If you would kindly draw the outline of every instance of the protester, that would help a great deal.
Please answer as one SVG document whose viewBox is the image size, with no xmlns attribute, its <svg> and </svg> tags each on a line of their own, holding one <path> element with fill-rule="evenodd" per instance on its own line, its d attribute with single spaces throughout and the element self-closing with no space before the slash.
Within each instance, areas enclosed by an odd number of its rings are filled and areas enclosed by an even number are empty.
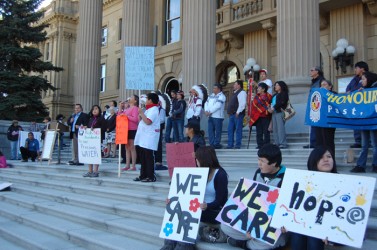
<svg viewBox="0 0 377 250">
<path fill-rule="evenodd" d="M 242 138 L 243 120 L 245 115 L 247 94 L 243 89 L 243 80 L 237 80 L 233 85 L 233 89 L 234 93 L 230 100 L 228 104 L 227 112 L 229 116 L 228 131 L 228 142 L 227 149 L 233 149 L 231 148 L 240 149 L 241 147 Z M 234 145 L 234 131 L 236 134 L 236 142 Z"/>
<path fill-rule="evenodd" d="M 219 231 L 218 227 L 214 226 L 221 224 L 216 219 L 217 216 L 226 202 L 228 197 L 228 176 L 225 170 L 220 165 L 214 149 L 212 146 L 204 146 L 197 149 L 195 156 L 198 167 L 208 167 L 209 171 L 203 203 L 199 204 L 202 210 L 202 214 L 200 220 L 205 226 L 199 230 L 202 240 L 207 241 L 211 241 L 210 237 Z M 166 239 L 161 250 L 168 250 L 172 249 L 179 250 L 183 249 L 188 250 L 195 249 L 195 245 L 187 243 L 174 241 Z"/>
<path fill-rule="evenodd" d="M 198 123 L 196 122 L 190 121 L 186 126 L 185 124 L 187 138 L 188 142 L 193 142 L 194 144 L 194 149 L 195 153 L 198 148 L 206 145 L 204 137 L 204 132 L 200 130 L 200 127 Z"/>
<path fill-rule="evenodd" d="M 128 102 L 129 101 L 129 97 L 126 101 L 121 101 L 119 102 L 120 106 L 117 112 L 117 115 L 125 114 L 126 111 L 130 106 Z M 122 160 L 121 163 L 124 164 L 126 163 L 126 148 L 125 144 L 122 144 L 119 146 L 120 148 Z"/>
<path fill-rule="evenodd" d="M 262 69 L 259 71 L 260 77 L 260 83 L 263 82 L 268 86 L 268 88 L 267 92 L 271 95 L 272 95 L 272 90 L 273 84 L 271 80 L 267 78 L 268 72 L 266 69 Z"/>
<path fill-rule="evenodd" d="M 61 114 L 58 114 L 56 117 L 56 121 L 61 125 L 59 126 L 66 127 L 66 123 L 65 125 L 63 121 L 65 118 L 65 116 Z M 64 138 L 63 140 L 64 132 L 59 131 L 59 134 L 60 144 L 63 148 L 64 146 L 65 148 L 66 144 L 64 144 Z"/>
<path fill-rule="evenodd" d="M 83 109 L 81 104 L 75 104 L 74 112 L 68 119 L 68 124 L 70 127 L 70 139 L 72 139 L 72 160 L 68 162 L 71 165 L 84 165 L 84 164 L 78 162 L 78 132 L 80 127 L 82 126 L 86 126 L 88 125 L 89 117 L 86 113 L 83 112 Z"/>
<path fill-rule="evenodd" d="M 24 130 L 23 129 L 20 125 L 18 125 L 18 120 L 13 120 L 11 125 L 10 126 L 7 131 L 7 138 L 10 142 L 11 150 L 11 160 L 15 160 L 19 159 L 18 152 L 18 146 L 19 132 Z"/>
<path fill-rule="evenodd" d="M 333 156 L 330 149 L 326 147 L 321 146 L 315 148 L 310 154 L 309 159 L 308 157 L 307 167 L 309 171 L 314 171 L 330 173 L 337 173 L 335 158 Z M 291 250 L 324 250 L 324 246 L 328 243 L 327 238 L 323 240 L 320 239 L 291 232 L 290 234 Z"/>
<path fill-rule="evenodd" d="M 317 67 L 312 68 L 310 69 L 311 83 L 311 89 L 316 88 L 320 88 L 321 86 L 321 82 L 322 82 L 324 78 L 323 76 L 323 72 L 321 68 L 317 66 Z M 310 141 L 308 145 L 303 146 L 303 148 L 314 148 L 316 145 L 316 133 L 315 135 L 316 130 L 314 126 L 310 127 Z"/>
<path fill-rule="evenodd" d="M 272 113 L 272 122 L 273 132 L 274 144 L 278 146 L 283 149 L 288 147 L 287 143 L 285 127 L 284 112 L 281 110 L 286 108 L 289 100 L 288 92 L 289 93 L 288 87 L 284 81 L 277 81 L 274 85 L 275 94 L 272 98 L 271 104 L 269 108 L 269 112 Z"/>
<path fill-rule="evenodd" d="M 2 152 L 1 150 L 0 152 L 0 168 L 8 168 L 8 167 L 7 163 L 6 158 Z"/>
<path fill-rule="evenodd" d="M 176 132 L 173 125 L 174 113 L 174 111 L 178 108 L 177 105 L 178 100 L 177 99 L 177 92 L 174 90 L 173 89 L 170 93 L 172 105 L 172 110 L 169 115 L 166 122 L 165 138 L 165 142 L 168 143 L 172 142 L 173 141 L 178 141 L 178 138 L 175 136 Z M 173 139 L 172 141 L 171 134 L 173 131 Z"/>
<path fill-rule="evenodd" d="M 25 141 L 25 145 L 24 147 L 20 147 L 20 151 L 22 156 L 22 162 L 28 162 L 28 158 L 31 158 L 32 162 L 35 162 L 35 160 L 39 155 L 39 153 L 40 149 L 38 140 L 34 138 L 34 134 L 31 132 L 28 133 L 28 137 Z"/>
<path fill-rule="evenodd" d="M 102 115 L 101 107 L 97 105 L 93 105 L 90 112 L 90 119 L 87 128 L 85 125 L 84 128 L 96 129 L 99 128 L 101 132 L 101 142 L 104 140 L 106 127 L 106 121 Z M 83 175 L 83 177 L 99 177 L 99 164 L 88 164 L 88 172 Z"/>
<path fill-rule="evenodd" d="M 372 171 L 377 173 L 377 130 L 361 130 L 361 136 L 362 148 L 357 161 L 357 165 L 350 172 L 359 173 L 366 173 L 366 166 L 369 148 L 370 141 L 372 145 Z M 368 72 L 364 72 L 362 76 L 362 89 L 377 88 L 377 74 Z"/>
<path fill-rule="evenodd" d="M 139 121 L 139 96 L 135 95 L 133 95 L 128 99 L 129 108 L 125 110 L 124 115 L 128 116 L 128 140 L 126 146 L 125 144 L 126 154 L 126 167 L 121 170 L 125 171 L 135 171 L 136 169 L 136 165 L 137 155 L 135 146 L 134 142 L 138 127 Z M 131 162 L 132 163 L 132 167 L 130 167 Z"/>
<path fill-rule="evenodd" d="M 186 115 L 188 122 L 193 121 L 191 122 L 195 122 L 200 125 L 200 118 L 202 110 L 203 101 L 203 97 L 204 95 L 202 89 L 197 85 L 195 85 L 191 88 L 190 93 L 190 97 Z"/>
<path fill-rule="evenodd" d="M 155 182 L 156 178 L 154 172 L 154 167 L 155 163 L 154 156 L 154 152 L 158 147 L 159 134 L 160 126 L 160 120 L 158 106 L 159 96 L 155 93 L 148 93 L 146 103 L 146 109 L 145 114 L 142 108 L 139 108 L 139 115 L 141 119 L 136 133 L 135 140 L 135 145 L 140 146 L 141 166 L 140 173 L 139 177 L 135 177 L 134 181 L 149 182 Z"/>
<path fill-rule="evenodd" d="M 331 151 L 331 152 L 335 157 L 335 134 L 336 128 L 320 127 L 315 127 L 316 143 L 317 146 L 328 146 Z M 324 79 L 321 83 L 321 88 L 324 88 L 333 93 L 335 93 L 333 90 L 333 86 L 331 81 L 327 80 Z"/>
<path fill-rule="evenodd" d="M 347 86 L 346 91 L 347 93 L 351 93 L 358 90 L 362 87 L 361 79 L 364 72 L 368 72 L 369 71 L 369 67 L 367 63 L 363 61 L 360 61 L 355 64 L 354 69 L 354 73 L 355 75 Z M 361 131 L 359 130 L 354 130 L 354 137 L 355 143 L 350 146 L 350 148 L 361 148 L 361 142 L 362 140 L 361 135 Z"/>
<path fill-rule="evenodd" d="M 163 132 L 165 128 L 166 112 L 166 111 L 162 106 L 161 101 L 159 101 L 159 107 L 158 105 L 159 110 L 160 124 L 160 134 L 159 138 L 157 151 L 155 151 L 155 169 L 158 170 L 167 170 L 167 167 L 162 165 L 162 146 Z"/>
<path fill-rule="evenodd" d="M 222 85 L 216 83 L 213 88 L 213 93 L 210 95 L 205 104 L 205 113 L 208 118 L 208 130 L 209 144 L 216 149 L 221 149 L 222 145 L 220 144 L 221 140 L 222 129 L 224 118 L 224 109 L 226 98 L 222 91 Z"/>
<path fill-rule="evenodd" d="M 109 114 L 106 119 L 106 127 L 105 138 L 107 146 L 107 149 L 105 153 L 104 158 L 106 158 L 110 157 L 115 158 L 116 156 L 116 146 L 115 141 L 116 117 L 115 108 L 113 107 L 109 107 L 108 112 L 109 110 Z"/>
<path fill-rule="evenodd" d="M 259 169 L 255 173 L 253 179 L 255 181 L 263 183 L 270 186 L 281 187 L 286 168 L 281 164 L 282 160 L 282 155 L 280 149 L 277 145 L 269 144 L 265 144 L 262 148 L 258 150 L 258 165 Z M 250 239 L 250 234 L 244 234 L 240 232 L 225 224 L 221 224 L 221 230 L 229 237 L 227 241 L 231 245 L 235 247 L 239 247 L 245 249 L 256 249 L 260 250 L 267 249 L 274 249 L 279 247 L 283 247 L 287 242 L 287 233 L 282 233 L 273 246 L 255 239 Z"/>
<path fill-rule="evenodd" d="M 175 142 L 184 142 L 184 137 L 183 133 L 185 114 L 186 106 L 186 102 L 184 99 L 184 92 L 180 90 L 179 89 L 176 96 L 177 100 L 175 104 L 175 106 L 173 106 L 173 110 L 171 119 L 173 128 L 173 132 L 174 136 L 173 137 Z"/>
<path fill-rule="evenodd" d="M 257 94 L 254 98 L 251 104 L 251 114 L 249 123 L 250 129 L 254 124 L 256 127 L 256 137 L 257 145 L 256 149 L 260 149 L 264 145 L 270 143 L 270 131 L 268 130 L 270 123 L 271 119 L 271 115 L 268 111 L 268 107 L 270 106 L 272 97 L 267 91 L 269 86 L 263 82 L 259 82 L 257 90 Z"/>
<path fill-rule="evenodd" d="M 31 123 L 29 127 L 29 132 L 39 132 L 40 130 L 39 126 L 36 122 L 36 120 L 32 120 L 34 121 L 31 121 Z"/>
</svg>

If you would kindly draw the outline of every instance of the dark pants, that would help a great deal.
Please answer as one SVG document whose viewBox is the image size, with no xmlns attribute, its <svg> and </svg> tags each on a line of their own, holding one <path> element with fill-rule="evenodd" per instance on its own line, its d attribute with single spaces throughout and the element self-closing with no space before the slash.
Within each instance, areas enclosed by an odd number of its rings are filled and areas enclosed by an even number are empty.
<svg viewBox="0 0 377 250">
<path fill-rule="evenodd" d="M 35 160 L 36 159 L 38 155 L 36 151 L 31 151 L 27 149 L 24 147 L 20 147 L 20 149 L 23 161 L 24 160 L 28 160 L 26 159 L 31 158 L 34 162 Z"/>
<path fill-rule="evenodd" d="M 303 235 L 295 233 L 291 233 L 291 250 L 304 250 L 302 249 L 309 250 L 324 250 L 324 242 L 320 239 Z"/>
<path fill-rule="evenodd" d="M 146 179 L 144 178 L 154 179 L 154 166 L 155 162 L 154 151 L 150 149 L 142 148 L 144 147 L 139 147 L 140 151 L 140 163 L 141 161 L 140 179 Z"/>
<path fill-rule="evenodd" d="M 335 128 L 314 127 L 313 127 L 316 131 L 315 130 L 316 138 L 316 146 L 320 146 L 329 148 L 332 152 L 335 158 L 335 142 L 334 144 L 335 136 Z"/>
<path fill-rule="evenodd" d="M 355 144 L 357 144 L 361 145 L 361 141 L 362 139 L 361 134 L 361 130 L 354 130 L 354 136 Z"/>
<path fill-rule="evenodd" d="M 219 224 L 221 223 L 217 221 L 216 218 L 221 210 L 220 208 L 216 209 L 211 209 L 207 208 L 206 210 L 202 211 L 202 214 L 200 220 L 201 222 L 213 224 Z"/>
<path fill-rule="evenodd" d="M 268 130 L 269 125 L 270 123 L 270 119 L 267 117 L 260 117 L 256 122 L 255 124 L 256 128 L 256 139 L 258 147 L 260 147 L 260 148 L 264 145 L 268 143 L 270 143 L 270 133 Z"/>
<path fill-rule="evenodd" d="M 120 151 L 121 149 L 121 156 L 123 161 L 126 161 L 126 148 L 125 144 L 121 144 L 120 147 L 121 147 Z"/>
<path fill-rule="evenodd" d="M 310 146 L 315 147 L 316 145 L 316 127 L 314 127 L 312 126 L 310 130 Z"/>
<path fill-rule="evenodd" d="M 172 142 L 171 136 L 171 132 L 173 128 L 172 119 L 171 117 L 168 117 L 166 123 L 165 138 L 165 142 L 168 143 Z M 173 139 L 175 139 L 174 136 L 174 129 L 173 132 Z"/>
<path fill-rule="evenodd" d="M 163 133 L 163 129 L 164 125 L 162 126 L 161 124 L 160 129 L 160 135 L 158 144 L 158 148 L 156 152 L 155 150 L 155 162 L 163 163 L 162 162 L 162 145 Z"/>
</svg>

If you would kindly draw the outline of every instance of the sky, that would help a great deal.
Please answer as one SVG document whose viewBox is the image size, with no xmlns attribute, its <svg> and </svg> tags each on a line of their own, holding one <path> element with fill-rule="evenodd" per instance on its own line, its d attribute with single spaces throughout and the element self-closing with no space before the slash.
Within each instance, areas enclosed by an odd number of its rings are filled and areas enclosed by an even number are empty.
<svg viewBox="0 0 377 250">
<path fill-rule="evenodd" d="M 43 0 L 45 1 L 41 4 L 40 8 L 42 8 L 46 6 L 50 3 L 51 3 L 52 0 Z"/>
</svg>

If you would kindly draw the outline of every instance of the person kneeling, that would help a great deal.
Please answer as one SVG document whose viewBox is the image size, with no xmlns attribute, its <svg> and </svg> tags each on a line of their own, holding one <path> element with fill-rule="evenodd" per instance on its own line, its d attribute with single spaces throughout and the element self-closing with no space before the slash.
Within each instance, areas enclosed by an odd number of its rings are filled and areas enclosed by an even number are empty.
<svg viewBox="0 0 377 250">
<path fill-rule="evenodd" d="M 39 144 L 38 140 L 34 138 L 34 134 L 32 132 L 28 132 L 28 137 L 25 142 L 25 146 L 24 147 L 20 147 L 20 149 L 22 157 L 22 162 L 27 162 L 29 157 L 30 159 L 31 157 L 32 162 L 35 162 L 35 159 L 38 157 L 40 148 L 39 149 Z"/>
</svg>

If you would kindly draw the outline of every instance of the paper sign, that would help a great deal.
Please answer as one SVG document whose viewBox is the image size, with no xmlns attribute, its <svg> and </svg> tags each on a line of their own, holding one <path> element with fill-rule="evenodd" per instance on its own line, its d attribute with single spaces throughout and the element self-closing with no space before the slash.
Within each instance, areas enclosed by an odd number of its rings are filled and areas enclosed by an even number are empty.
<svg viewBox="0 0 377 250">
<path fill-rule="evenodd" d="M 190 243 L 194 244 L 196 240 L 202 211 L 199 206 L 203 202 L 208 176 L 209 168 L 176 168 L 174 171 L 169 193 L 169 202 L 166 206 L 165 213 L 159 237 L 171 240 Z"/>
<path fill-rule="evenodd" d="M 93 164 L 101 164 L 101 130 L 100 128 L 94 129 L 88 128 L 86 129 L 79 129 L 78 136 L 78 147 L 79 161 L 80 163 Z"/>
<path fill-rule="evenodd" d="M 154 47 L 125 47 L 125 73 L 126 89 L 131 90 L 154 90 Z"/>
<path fill-rule="evenodd" d="M 1 183 L 0 186 L 0 191 L 7 190 L 8 190 L 8 189 L 12 184 L 13 183 L 3 182 L 5 183 Z"/>
<path fill-rule="evenodd" d="M 278 227 L 284 226 L 286 230 L 321 239 L 328 237 L 329 241 L 361 248 L 369 216 L 371 204 L 373 198 L 375 183 L 375 178 L 310 171 L 287 169 L 284 178 L 271 226 Z"/>
<path fill-rule="evenodd" d="M 45 136 L 43 144 L 42 156 L 40 157 L 43 159 L 51 159 L 55 143 L 56 137 L 56 133 L 58 133 L 54 130 L 48 130 L 46 131 L 45 132 Z"/>
<path fill-rule="evenodd" d="M 194 151 L 194 143 L 192 142 L 189 142 L 185 143 L 167 143 L 166 146 L 166 156 L 169 173 L 169 176 L 172 177 L 172 174 L 175 167 L 196 167 L 196 163 L 195 159 L 193 155 Z"/>
<path fill-rule="evenodd" d="M 281 233 L 280 226 L 279 229 L 271 227 L 270 223 L 275 210 L 276 202 L 279 196 L 279 188 L 250 180 L 242 178 L 217 217 L 216 220 L 233 228 L 243 233 L 250 232 L 251 236 L 256 239 L 271 245 L 274 245 Z"/>
<path fill-rule="evenodd" d="M 127 144 L 128 140 L 128 117 L 125 115 L 118 115 L 116 118 L 116 134 L 115 143 L 118 144 Z"/>
</svg>

